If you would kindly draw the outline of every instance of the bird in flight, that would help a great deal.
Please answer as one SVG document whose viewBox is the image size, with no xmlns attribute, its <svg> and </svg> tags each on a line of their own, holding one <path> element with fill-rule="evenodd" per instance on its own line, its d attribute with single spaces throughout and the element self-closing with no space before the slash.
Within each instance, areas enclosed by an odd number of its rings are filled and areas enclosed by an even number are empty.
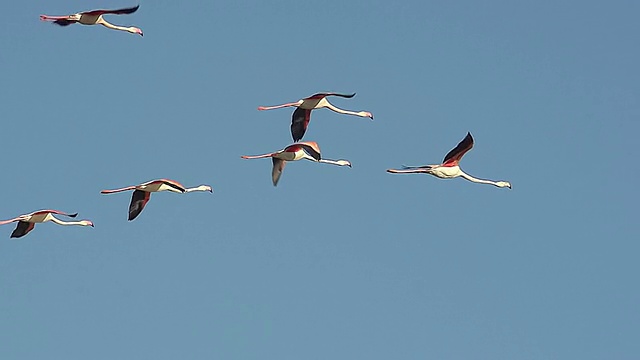
<svg viewBox="0 0 640 360">
<path fill-rule="evenodd" d="M 331 164 L 341 166 L 345 166 L 352 167 L 351 163 L 347 160 L 336 160 L 322 159 L 319 147 L 316 142 L 298 142 L 290 145 L 281 150 L 274 152 L 260 155 L 250 156 L 245 155 L 240 158 L 247 159 L 254 159 L 271 157 L 273 162 L 272 175 L 272 181 L 274 186 L 276 187 L 283 171 L 287 161 L 295 161 L 304 159 L 316 162 Z"/>
<path fill-rule="evenodd" d="M 296 142 L 302 139 L 307 129 L 310 120 L 311 112 L 314 109 L 327 108 L 338 113 L 363 117 L 367 117 L 373 120 L 373 116 L 372 113 L 365 111 L 359 111 L 359 112 L 341 109 L 336 107 L 329 102 L 325 97 L 334 96 L 346 98 L 351 98 L 355 96 L 355 93 L 351 94 L 329 93 L 318 93 L 295 102 L 272 106 L 262 106 L 258 107 L 258 110 L 269 110 L 287 107 L 297 107 L 292 116 L 291 131 L 293 141 Z"/>
<path fill-rule="evenodd" d="M 202 185 L 188 189 L 178 182 L 173 180 L 165 179 L 157 179 L 140 184 L 112 190 L 102 190 L 101 194 L 108 194 L 126 191 L 130 190 L 134 190 L 129 208 L 128 220 L 131 221 L 135 219 L 142 211 L 149 200 L 152 192 L 168 191 L 178 193 L 187 193 L 197 191 L 207 191 L 212 193 L 213 191 L 210 185 Z"/>
<path fill-rule="evenodd" d="M 432 175 L 440 178 L 447 179 L 461 177 L 472 182 L 484 184 L 488 184 L 503 188 L 507 187 L 511 189 L 511 183 L 507 181 L 496 181 L 480 179 L 471 176 L 462 171 L 459 165 L 461 158 L 473 147 L 474 141 L 472 136 L 469 132 L 464 139 L 453 149 L 446 155 L 442 163 L 437 165 L 409 166 L 405 166 L 401 169 L 388 169 L 387 172 L 392 173 L 423 173 Z"/>
<path fill-rule="evenodd" d="M 125 14 L 131 14 L 137 11 L 140 5 L 134 7 L 114 10 L 95 10 L 87 11 L 65 16 L 58 16 L 40 15 L 40 19 L 43 21 L 50 21 L 60 26 L 66 26 L 77 23 L 85 25 L 102 25 L 110 29 L 124 31 L 143 36 L 143 33 L 141 29 L 136 27 L 127 27 L 115 25 L 108 22 L 103 18 L 103 15 L 112 14 L 118 15 Z"/>
<path fill-rule="evenodd" d="M 19 238 L 24 236 L 34 229 L 36 223 L 41 223 L 50 221 L 59 225 L 65 225 L 94 226 L 93 222 L 89 220 L 73 221 L 68 222 L 59 219 L 52 215 L 54 214 L 74 218 L 78 215 L 75 213 L 71 214 L 56 210 L 40 210 L 28 214 L 24 214 L 8 220 L 0 221 L 0 225 L 8 224 L 14 222 L 18 222 L 17 226 L 12 233 L 10 237 L 13 238 Z"/>
</svg>

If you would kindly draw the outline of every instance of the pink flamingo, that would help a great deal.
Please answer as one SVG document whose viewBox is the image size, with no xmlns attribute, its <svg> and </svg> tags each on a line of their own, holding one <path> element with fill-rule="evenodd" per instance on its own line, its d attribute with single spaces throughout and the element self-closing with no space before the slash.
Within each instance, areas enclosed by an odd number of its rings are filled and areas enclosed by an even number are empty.
<svg viewBox="0 0 640 360">
<path fill-rule="evenodd" d="M 32 230 L 34 229 L 36 223 L 41 223 L 50 221 L 59 225 L 70 225 L 89 226 L 93 227 L 95 225 L 90 220 L 72 221 L 69 222 L 63 221 L 53 216 L 55 214 L 75 218 L 78 213 L 71 214 L 55 210 L 40 210 L 28 214 L 24 214 L 9 220 L 0 221 L 0 225 L 2 225 L 14 222 L 18 222 L 17 226 L 12 233 L 10 237 L 13 238 L 19 238 L 24 236 Z"/>
<path fill-rule="evenodd" d="M 387 172 L 392 173 L 423 173 L 432 175 L 440 178 L 447 179 L 461 177 L 465 179 L 476 183 L 489 184 L 502 188 L 507 187 L 511 189 L 511 183 L 506 181 L 496 181 L 480 179 L 471 176 L 462 171 L 459 166 L 459 162 L 466 152 L 468 152 L 473 146 L 474 142 L 470 133 L 468 133 L 464 139 L 453 149 L 445 156 L 442 164 L 435 165 L 413 166 L 403 166 L 403 168 L 399 170 L 393 169 L 388 169 Z"/>
<path fill-rule="evenodd" d="M 150 198 L 151 192 L 155 192 L 168 191 L 178 193 L 187 193 L 197 191 L 207 191 L 212 193 L 213 191 L 210 185 L 202 185 L 192 188 L 185 188 L 183 185 L 176 181 L 167 179 L 157 179 L 137 185 L 111 190 L 102 190 L 101 194 L 108 194 L 126 191 L 130 190 L 134 190 L 129 208 L 128 220 L 131 221 L 135 219 L 142 211 Z"/>
<path fill-rule="evenodd" d="M 274 186 L 278 186 L 277 185 L 287 161 L 295 161 L 305 159 L 316 162 L 331 164 L 341 166 L 345 166 L 352 167 L 351 163 L 347 160 L 336 160 L 322 159 L 319 147 L 316 142 L 301 142 L 292 144 L 279 151 L 255 156 L 240 156 L 244 159 L 254 159 L 271 157 L 273 162 L 272 175 L 272 181 Z"/>
<path fill-rule="evenodd" d="M 309 123 L 312 109 L 327 108 L 338 113 L 363 117 L 367 117 L 373 120 L 373 116 L 372 113 L 365 111 L 358 112 L 340 109 L 329 103 L 326 97 L 331 96 L 336 96 L 346 98 L 351 98 L 355 96 L 355 93 L 351 94 L 327 93 L 318 93 L 309 97 L 290 103 L 279 105 L 266 107 L 262 106 L 258 107 L 258 110 L 268 110 L 289 107 L 297 107 L 292 116 L 291 132 L 294 143 L 302 139 L 305 133 Z"/>
<path fill-rule="evenodd" d="M 103 19 L 103 15 L 110 14 L 131 14 L 137 11 L 140 5 L 134 7 L 114 10 L 95 10 L 87 11 L 65 16 L 56 16 L 40 15 L 40 19 L 43 21 L 51 21 L 60 26 L 67 26 L 75 23 L 79 23 L 85 25 L 102 25 L 110 29 L 125 31 L 143 36 L 142 30 L 136 27 L 125 27 L 112 24 Z"/>
</svg>

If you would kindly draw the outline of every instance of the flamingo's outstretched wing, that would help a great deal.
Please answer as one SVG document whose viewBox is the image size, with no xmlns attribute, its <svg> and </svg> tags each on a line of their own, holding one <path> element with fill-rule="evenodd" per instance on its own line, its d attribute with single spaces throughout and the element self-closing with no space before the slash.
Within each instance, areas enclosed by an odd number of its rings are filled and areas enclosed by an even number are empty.
<svg viewBox="0 0 640 360">
<path fill-rule="evenodd" d="M 118 14 L 116 15 L 125 14 L 131 14 L 137 11 L 139 7 L 139 5 L 137 5 L 137 6 L 129 8 L 118 9 L 114 10 L 104 10 L 102 9 L 98 10 L 94 10 L 83 12 L 81 13 L 84 15 L 93 15 L 95 16 L 107 14 Z"/>
<path fill-rule="evenodd" d="M 54 210 L 49 209 L 45 210 L 42 210 L 36 211 L 30 214 L 30 215 L 49 214 L 47 213 L 54 214 L 70 217 L 73 218 L 77 217 L 78 213 L 68 213 L 57 210 Z"/>
<path fill-rule="evenodd" d="M 300 144 L 305 152 L 310 156 L 314 158 L 318 162 L 321 158 L 321 154 L 318 146 L 317 143 L 313 142 L 302 142 Z"/>
<path fill-rule="evenodd" d="M 17 226 L 12 233 L 10 237 L 13 238 L 19 238 L 24 236 L 32 230 L 34 229 L 36 223 L 32 223 L 23 221 L 19 221 Z"/>
<path fill-rule="evenodd" d="M 278 183 L 286 164 L 285 160 L 280 159 L 273 157 L 275 158 L 272 158 L 273 165 L 272 172 L 272 181 L 274 186 L 277 186 Z"/>
<path fill-rule="evenodd" d="M 472 148 L 474 143 L 471 135 L 469 131 L 465 138 L 453 149 L 446 155 L 443 161 L 443 166 L 453 166 L 457 165 L 466 152 L 467 152 Z"/>
<path fill-rule="evenodd" d="M 129 212 L 128 219 L 130 221 L 134 220 L 142 211 L 149 200 L 152 193 L 140 190 L 134 190 L 129 208 Z"/>
<path fill-rule="evenodd" d="M 311 113 L 311 109 L 305 109 L 298 107 L 294 112 L 292 116 L 291 131 L 292 137 L 294 142 L 297 142 L 302 139 L 305 133 L 309 123 Z"/>
<path fill-rule="evenodd" d="M 305 100 L 316 99 L 321 99 L 328 96 L 336 96 L 346 98 L 350 98 L 355 97 L 356 93 L 349 94 L 345 94 L 329 92 L 327 93 L 318 93 L 311 96 L 305 99 Z"/>
</svg>

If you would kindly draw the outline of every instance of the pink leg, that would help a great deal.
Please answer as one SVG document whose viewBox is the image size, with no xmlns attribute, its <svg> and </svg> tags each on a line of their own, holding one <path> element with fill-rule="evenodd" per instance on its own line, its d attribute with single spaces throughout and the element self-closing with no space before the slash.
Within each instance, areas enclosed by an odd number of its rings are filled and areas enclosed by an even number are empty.
<svg viewBox="0 0 640 360">
<path fill-rule="evenodd" d="M 68 16 L 56 16 L 40 15 L 40 20 L 45 21 L 50 20 L 48 21 L 52 21 L 64 19 L 68 19 L 70 17 Z"/>
<path fill-rule="evenodd" d="M 108 194 L 120 192 L 124 191 L 133 190 L 137 187 L 135 186 L 130 186 L 124 188 L 109 190 L 103 190 L 102 189 L 101 194 Z"/>
<path fill-rule="evenodd" d="M 241 158 L 246 159 L 253 159 L 264 158 L 271 157 L 276 153 L 271 153 L 267 154 L 252 156 L 241 156 Z"/>
<path fill-rule="evenodd" d="M 294 106 L 298 106 L 300 104 L 297 102 L 293 103 L 289 103 L 281 105 L 271 106 L 267 107 L 263 106 L 259 106 L 258 109 L 259 110 L 269 110 L 281 108 Z"/>
</svg>

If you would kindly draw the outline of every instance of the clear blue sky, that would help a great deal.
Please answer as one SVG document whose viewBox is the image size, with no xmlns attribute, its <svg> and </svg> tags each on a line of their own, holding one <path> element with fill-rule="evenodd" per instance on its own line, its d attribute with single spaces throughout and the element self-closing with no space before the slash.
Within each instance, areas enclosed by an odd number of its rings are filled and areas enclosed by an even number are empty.
<svg viewBox="0 0 640 360">
<path fill-rule="evenodd" d="M 44 208 L 75 212 L 95 222 L 95 229 L 42 224 L 21 240 L 8 239 L 14 225 L 0 226 L 0 359 L 639 359 L 638 165 L 640 30 L 638 1 L 488 1 L 352 1 L 298 2 L 143 1 L 137 14 L 108 17 L 112 23 L 142 27 L 145 37 L 80 25 L 61 28 L 39 21 L 38 14 L 60 15 L 98 8 L 119 8 L 136 4 L 124 1 L 2 1 L 0 71 L 4 172 L 0 179 L 0 219 Z M 269 152 L 289 145 L 291 109 L 258 112 L 255 107 L 293 101 L 320 91 L 357 92 L 356 98 L 332 101 L 341 108 L 372 111 L 376 121 L 316 110 L 304 140 L 318 141 L 325 157 L 350 159 L 353 169 L 300 161 L 288 165 L 277 188 L 271 185 L 269 160 L 241 160 L 239 155 Z M 405 176 L 384 173 L 390 167 L 438 162 L 469 131 L 475 136 L 475 148 L 464 157 L 461 167 L 474 176 L 513 182 L 513 190 L 421 175 Z M 131 185 L 163 176 L 193 186 L 208 182 L 216 193 L 156 194 L 135 222 L 126 222 L 130 194 L 99 195 L 101 189 Z"/>
</svg>

